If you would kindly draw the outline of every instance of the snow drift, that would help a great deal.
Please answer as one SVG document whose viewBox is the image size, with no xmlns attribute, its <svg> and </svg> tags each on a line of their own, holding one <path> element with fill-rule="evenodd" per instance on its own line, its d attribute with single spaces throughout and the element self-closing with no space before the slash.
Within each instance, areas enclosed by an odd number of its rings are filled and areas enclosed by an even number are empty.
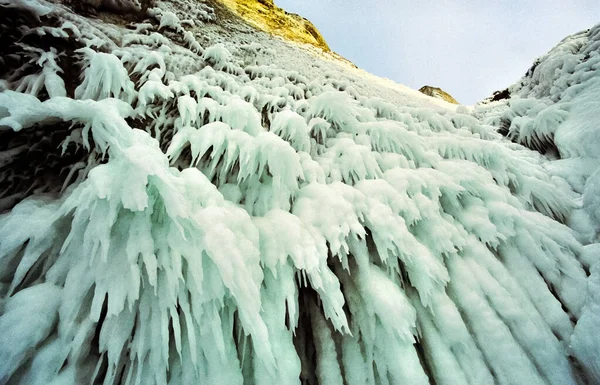
<svg viewBox="0 0 600 385">
<path fill-rule="evenodd" d="M 19 384 L 402 384 L 575 384 L 599 379 L 600 371 L 594 357 L 600 345 L 593 331 L 598 319 L 598 267 L 594 250 L 596 214 L 593 201 L 581 210 L 580 191 L 562 178 L 545 156 L 504 139 L 496 130 L 497 111 L 470 110 L 432 99 L 404 87 L 374 77 L 311 47 L 300 47 L 262 34 L 228 16 L 218 4 L 181 0 L 165 1 L 127 20 L 102 12 L 85 18 L 61 4 L 40 0 L 0 1 L 3 69 L 0 84 L 0 205 L 0 383 Z M 550 126 L 584 119 L 591 134 L 595 127 L 575 101 L 570 111 L 542 99 L 549 111 L 533 106 L 538 113 L 525 138 L 545 138 Z M 138 2 L 112 2 L 111 7 L 139 7 Z M 580 82 L 581 94 L 598 89 Z"/>
</svg>

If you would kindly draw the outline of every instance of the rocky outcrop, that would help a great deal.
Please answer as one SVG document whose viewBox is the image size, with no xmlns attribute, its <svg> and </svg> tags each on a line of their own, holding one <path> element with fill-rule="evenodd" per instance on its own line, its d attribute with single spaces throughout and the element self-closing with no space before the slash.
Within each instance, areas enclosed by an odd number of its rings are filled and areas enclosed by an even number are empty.
<svg viewBox="0 0 600 385">
<path fill-rule="evenodd" d="M 313 45 L 326 51 L 331 51 L 325 40 L 318 30 L 310 21 L 296 14 L 290 13 L 276 6 L 272 0 L 218 0 L 250 24 L 259 29 L 295 42 Z"/>
<path fill-rule="evenodd" d="M 456 104 L 460 104 L 459 102 L 455 100 L 452 96 L 440 88 L 436 87 L 428 86 L 423 86 L 418 90 L 422 93 L 426 95 L 444 100 L 450 103 Z"/>
</svg>

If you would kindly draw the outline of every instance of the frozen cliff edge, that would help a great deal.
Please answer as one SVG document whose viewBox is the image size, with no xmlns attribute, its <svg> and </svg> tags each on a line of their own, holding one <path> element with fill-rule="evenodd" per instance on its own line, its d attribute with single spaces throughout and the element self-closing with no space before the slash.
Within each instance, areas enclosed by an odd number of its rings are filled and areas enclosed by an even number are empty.
<svg viewBox="0 0 600 385">
<path fill-rule="evenodd" d="M 186 0 L 158 1 L 144 13 L 138 1 L 110 1 L 85 17 L 59 2 L 40 0 L 0 0 L 0 211 L 0 384 L 401 384 L 579 384 L 598 380 L 597 356 L 598 274 L 594 205 L 585 204 L 589 180 L 578 190 L 546 156 L 504 138 L 497 130 L 519 101 L 503 101 L 470 111 L 365 73 L 321 50 L 276 39 L 232 18 L 217 3 Z M 532 132 L 560 119 L 560 124 L 586 119 L 585 107 L 572 102 L 569 109 L 532 116 Z M 566 88 L 595 92 L 584 80 Z M 141 10 L 124 16 L 105 12 L 117 8 Z"/>
<path fill-rule="evenodd" d="M 600 23 L 592 28 L 567 37 L 545 55 L 537 59 L 521 80 L 477 106 L 474 114 L 485 122 L 500 127 L 499 131 L 513 141 L 545 154 L 550 160 L 545 166 L 549 173 L 566 179 L 574 191 L 582 195 L 578 200 L 579 209 L 573 211 L 567 223 L 576 231 L 580 240 L 586 245 L 581 259 L 585 267 L 591 271 L 589 282 L 589 294 L 571 341 L 571 347 L 592 376 L 589 382 L 600 383 L 600 338 L 597 332 L 600 322 L 600 266 L 597 262 L 600 255 L 597 235 L 600 227 Z"/>
</svg>

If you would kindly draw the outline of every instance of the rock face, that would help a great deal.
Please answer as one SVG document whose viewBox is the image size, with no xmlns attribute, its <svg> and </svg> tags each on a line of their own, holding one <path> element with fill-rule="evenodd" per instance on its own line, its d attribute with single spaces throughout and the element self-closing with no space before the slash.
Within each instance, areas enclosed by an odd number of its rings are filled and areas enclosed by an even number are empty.
<svg viewBox="0 0 600 385">
<path fill-rule="evenodd" d="M 322 49 L 325 51 L 331 51 L 323 37 L 314 25 L 308 20 L 296 14 L 290 13 L 276 6 L 272 0 L 218 0 L 249 23 L 261 30 L 284 38 L 291 41 L 309 44 Z"/>
<path fill-rule="evenodd" d="M 459 102 L 455 100 L 452 96 L 440 88 L 436 87 L 428 86 L 424 86 L 419 89 L 419 91 L 426 95 L 437 98 L 442 99 L 450 103 L 457 104 L 459 104 Z"/>
<path fill-rule="evenodd" d="M 419 91 L 429 96 L 447 101 L 448 103 L 457 104 L 461 104 L 455 100 L 451 95 L 442 89 L 437 87 L 426 86 L 422 86 L 424 87 L 419 88 Z"/>
</svg>

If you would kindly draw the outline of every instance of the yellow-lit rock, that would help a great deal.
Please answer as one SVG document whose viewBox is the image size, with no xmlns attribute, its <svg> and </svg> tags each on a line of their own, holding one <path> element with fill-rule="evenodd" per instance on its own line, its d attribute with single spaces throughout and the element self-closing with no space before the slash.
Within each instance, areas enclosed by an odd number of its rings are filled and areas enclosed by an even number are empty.
<svg viewBox="0 0 600 385">
<path fill-rule="evenodd" d="M 255 27 L 262 30 L 295 42 L 309 44 L 322 49 L 326 52 L 331 50 L 320 33 L 310 21 L 296 14 L 289 13 L 275 5 L 272 0 L 218 0 L 242 18 Z"/>
<path fill-rule="evenodd" d="M 423 86 L 418 90 L 422 93 L 429 96 L 437 98 L 442 99 L 450 103 L 456 104 L 460 104 L 459 102 L 455 100 L 452 96 L 440 88 L 436 87 L 428 86 Z"/>
</svg>

